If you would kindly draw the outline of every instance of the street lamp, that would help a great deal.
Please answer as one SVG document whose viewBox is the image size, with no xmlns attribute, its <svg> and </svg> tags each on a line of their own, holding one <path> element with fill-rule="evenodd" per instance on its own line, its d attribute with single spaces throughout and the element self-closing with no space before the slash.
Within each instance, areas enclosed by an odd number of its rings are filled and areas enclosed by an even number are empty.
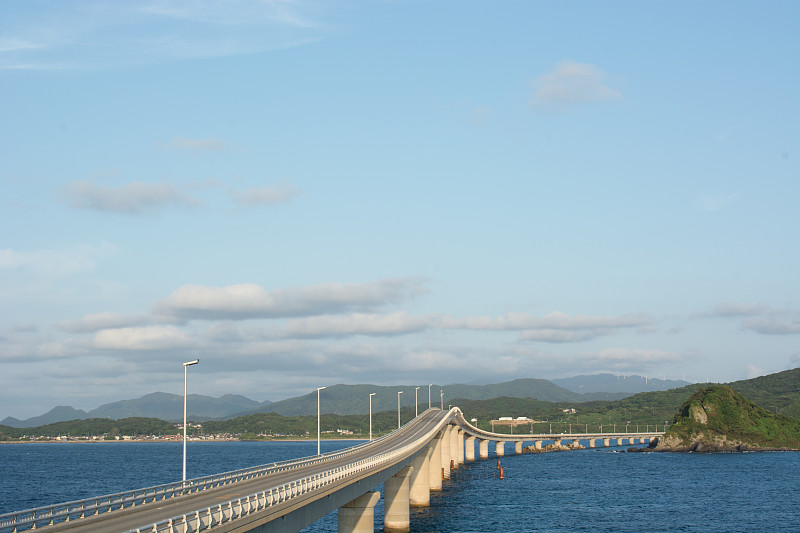
<svg viewBox="0 0 800 533">
<path fill-rule="evenodd" d="M 199 359 L 183 363 L 184 371 L 184 384 L 183 427 L 183 445 L 182 480 L 185 484 L 186 478 L 186 453 L 187 431 L 187 370 L 189 366 L 199 363 Z"/>
<path fill-rule="evenodd" d="M 318 402 L 318 426 L 317 445 L 318 443 L 317 450 L 317 454 L 320 455 L 320 417 L 321 419 L 320 412 L 320 391 L 325 389 L 327 387 L 321 387 L 316 389 L 317 390 Z"/>
<path fill-rule="evenodd" d="M 402 391 L 398 391 L 397 395 L 398 403 L 398 430 L 401 426 L 400 421 L 400 395 L 404 392 Z"/>
<path fill-rule="evenodd" d="M 443 390 L 440 390 L 441 407 L 441 410 L 443 410 Z"/>
<path fill-rule="evenodd" d="M 420 387 L 419 386 L 415 388 L 415 417 L 418 416 L 418 391 Z"/>
<path fill-rule="evenodd" d="M 376 393 L 370 393 L 369 396 L 369 440 L 372 441 L 372 396 L 376 395 Z"/>
<path fill-rule="evenodd" d="M 428 385 L 429 391 L 429 410 L 432 406 L 431 401 L 431 390 L 432 384 L 430 384 Z"/>
</svg>

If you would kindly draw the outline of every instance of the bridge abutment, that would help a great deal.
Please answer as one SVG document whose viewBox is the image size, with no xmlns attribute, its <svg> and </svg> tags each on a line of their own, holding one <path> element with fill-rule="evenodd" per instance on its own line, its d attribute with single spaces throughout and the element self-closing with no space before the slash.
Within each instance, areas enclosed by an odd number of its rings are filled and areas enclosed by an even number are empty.
<svg viewBox="0 0 800 533">
<path fill-rule="evenodd" d="M 380 498 L 380 492 L 370 491 L 356 498 L 338 509 L 338 533 L 374 533 L 374 507 Z"/>
<path fill-rule="evenodd" d="M 410 503 L 409 499 L 410 485 L 410 478 L 414 467 L 405 467 L 396 474 L 384 482 L 384 531 L 395 533 L 405 533 L 410 531 Z"/>
</svg>

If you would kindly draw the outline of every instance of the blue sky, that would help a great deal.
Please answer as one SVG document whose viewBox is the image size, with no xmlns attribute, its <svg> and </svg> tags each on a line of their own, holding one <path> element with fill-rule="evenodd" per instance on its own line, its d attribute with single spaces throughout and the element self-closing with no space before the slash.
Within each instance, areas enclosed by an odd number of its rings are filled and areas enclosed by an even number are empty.
<svg viewBox="0 0 800 533">
<path fill-rule="evenodd" d="M 798 200 L 800 196 L 800 6 L 795 2 L 735 2 L 151 1 L 131 3 L 33 1 L 0 3 L 0 314 L 1 416 L 31 417 L 59 404 L 87 409 L 154 391 L 182 392 L 182 362 L 199 356 L 201 364 L 191 369 L 190 390 L 216 396 L 231 392 L 274 401 L 336 383 L 412 384 L 503 381 L 523 377 L 551 378 L 606 371 L 694 381 L 740 379 L 800 366 L 800 269 Z"/>
</svg>

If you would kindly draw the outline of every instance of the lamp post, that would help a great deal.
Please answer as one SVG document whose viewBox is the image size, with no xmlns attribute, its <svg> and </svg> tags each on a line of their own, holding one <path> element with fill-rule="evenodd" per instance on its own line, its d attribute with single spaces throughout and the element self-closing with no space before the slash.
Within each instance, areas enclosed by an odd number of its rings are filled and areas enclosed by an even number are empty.
<svg viewBox="0 0 800 533">
<path fill-rule="evenodd" d="M 398 391 L 397 395 L 398 403 L 398 430 L 401 426 L 400 411 L 400 395 L 404 392 L 402 391 Z"/>
<path fill-rule="evenodd" d="M 443 410 L 443 390 L 440 390 L 441 407 L 441 410 Z"/>
<path fill-rule="evenodd" d="M 416 387 L 415 390 L 415 417 L 418 416 L 418 391 L 420 388 L 421 387 Z"/>
<path fill-rule="evenodd" d="M 316 389 L 317 390 L 318 402 L 318 426 L 317 445 L 318 443 L 317 450 L 317 455 L 320 455 L 320 417 L 321 419 L 320 412 L 320 391 L 325 389 L 327 387 L 321 387 Z"/>
<path fill-rule="evenodd" d="M 370 393 L 369 396 L 369 440 L 371 441 L 373 440 L 372 435 L 372 396 L 376 395 L 376 393 Z"/>
<path fill-rule="evenodd" d="M 429 391 L 428 397 L 429 395 L 429 400 L 428 405 L 429 403 L 429 410 L 432 406 L 431 399 L 431 390 L 432 384 L 429 384 L 428 386 L 429 390 L 428 393 Z"/>
<path fill-rule="evenodd" d="M 195 360 L 183 363 L 184 371 L 184 386 L 183 433 L 183 447 L 182 476 L 182 480 L 185 484 L 186 478 L 186 454 L 187 432 L 187 382 L 188 366 L 194 365 L 199 363 L 199 358 Z"/>
</svg>

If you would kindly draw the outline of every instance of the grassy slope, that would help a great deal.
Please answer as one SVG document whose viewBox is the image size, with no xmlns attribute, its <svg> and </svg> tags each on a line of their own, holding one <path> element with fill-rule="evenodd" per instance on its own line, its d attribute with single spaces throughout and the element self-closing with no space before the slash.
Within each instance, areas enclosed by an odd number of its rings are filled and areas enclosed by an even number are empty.
<svg viewBox="0 0 800 533">
<path fill-rule="evenodd" d="M 706 440 L 713 436 L 724 436 L 726 440 L 744 442 L 751 446 L 764 447 L 800 447 L 800 420 L 773 413 L 757 405 L 736 392 L 730 387 L 723 385 L 712 385 L 696 392 L 685 402 L 676 416 L 673 424 L 666 436 L 676 439 L 688 446 L 702 436 L 702 440 Z"/>
</svg>

